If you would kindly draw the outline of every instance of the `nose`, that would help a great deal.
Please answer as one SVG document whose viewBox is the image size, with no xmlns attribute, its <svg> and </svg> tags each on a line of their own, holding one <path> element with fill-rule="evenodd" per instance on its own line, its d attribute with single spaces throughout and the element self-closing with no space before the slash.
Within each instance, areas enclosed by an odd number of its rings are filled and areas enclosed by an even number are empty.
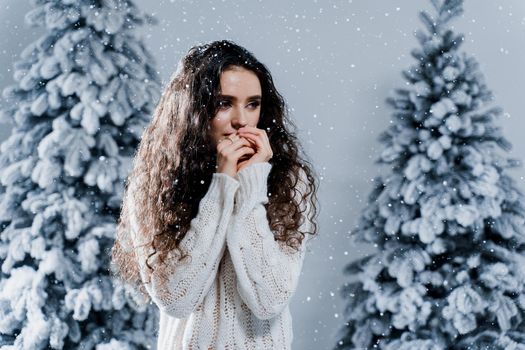
<svg viewBox="0 0 525 350">
<path fill-rule="evenodd" d="M 248 117 L 246 113 L 243 108 L 236 108 L 232 119 L 232 123 L 237 129 L 246 126 L 248 122 Z"/>
</svg>

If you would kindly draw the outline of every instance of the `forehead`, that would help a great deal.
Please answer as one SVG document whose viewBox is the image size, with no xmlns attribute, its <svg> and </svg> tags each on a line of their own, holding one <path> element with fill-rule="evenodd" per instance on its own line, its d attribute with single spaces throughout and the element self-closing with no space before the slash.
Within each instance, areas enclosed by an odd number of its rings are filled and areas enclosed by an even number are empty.
<svg viewBox="0 0 525 350">
<path fill-rule="evenodd" d="M 260 94 L 261 90 L 260 82 L 257 76 L 254 72 L 241 67 L 233 67 L 227 69 L 221 73 L 220 80 L 221 94 L 230 94 L 234 93 L 241 96 L 248 95 L 252 95 L 255 93 Z"/>
</svg>

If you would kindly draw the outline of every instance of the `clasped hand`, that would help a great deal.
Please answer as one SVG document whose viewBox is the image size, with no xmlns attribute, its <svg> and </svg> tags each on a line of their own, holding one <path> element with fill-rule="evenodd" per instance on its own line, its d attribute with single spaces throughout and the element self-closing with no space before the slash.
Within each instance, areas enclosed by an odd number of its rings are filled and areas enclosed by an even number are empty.
<svg viewBox="0 0 525 350">
<path fill-rule="evenodd" d="M 237 138 L 231 137 L 220 140 L 217 146 L 217 152 L 218 172 L 222 172 L 234 177 L 236 173 L 251 164 L 261 162 L 267 162 L 272 158 L 273 154 L 268 137 L 265 130 L 259 129 L 255 127 L 246 126 L 239 129 L 236 134 Z"/>
</svg>

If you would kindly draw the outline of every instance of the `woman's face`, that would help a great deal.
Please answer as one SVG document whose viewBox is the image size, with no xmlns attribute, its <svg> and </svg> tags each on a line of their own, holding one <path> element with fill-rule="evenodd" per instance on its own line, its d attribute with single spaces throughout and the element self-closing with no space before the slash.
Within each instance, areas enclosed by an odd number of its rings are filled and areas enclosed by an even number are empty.
<svg viewBox="0 0 525 350">
<path fill-rule="evenodd" d="M 228 136 L 236 134 L 237 130 L 245 125 L 256 127 L 259 121 L 261 104 L 261 86 L 258 78 L 255 73 L 242 67 L 235 66 L 229 68 L 221 73 L 220 80 L 220 94 L 218 98 L 219 107 L 215 116 L 211 121 L 211 125 L 210 134 L 215 148 L 220 140 Z"/>
</svg>

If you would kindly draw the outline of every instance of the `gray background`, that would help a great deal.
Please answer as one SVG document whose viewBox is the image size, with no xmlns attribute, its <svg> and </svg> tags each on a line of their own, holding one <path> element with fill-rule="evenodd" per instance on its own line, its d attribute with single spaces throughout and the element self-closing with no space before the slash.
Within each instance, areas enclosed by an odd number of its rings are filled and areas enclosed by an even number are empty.
<svg viewBox="0 0 525 350">
<path fill-rule="evenodd" d="M 273 73 L 277 86 L 288 102 L 306 152 L 312 159 L 322 177 L 319 195 L 321 205 L 319 237 L 313 243 L 304 265 L 302 278 L 291 304 L 294 329 L 294 349 L 328 349 L 335 343 L 335 332 L 343 322 L 342 313 L 345 304 L 339 294 L 340 286 L 349 279 L 341 273 L 346 263 L 371 251 L 370 247 L 353 244 L 349 238 L 349 233 L 366 202 L 373 176 L 386 171 L 373 164 L 381 149 L 376 136 L 389 125 L 391 111 L 384 102 L 391 90 L 404 84 L 400 71 L 415 62 L 408 52 L 418 45 L 412 33 L 417 28 L 422 28 L 417 14 L 420 9 L 431 9 L 430 2 L 418 0 L 390 1 L 351 0 L 345 1 L 238 1 L 153 1 L 139 0 L 137 4 L 141 9 L 154 14 L 160 21 L 158 25 L 139 31 L 156 59 L 164 83 L 169 78 L 179 58 L 194 44 L 225 38 L 233 40 L 251 50 Z M 469 1 L 465 2 L 465 14 L 453 23 L 455 28 L 467 37 L 462 49 L 478 58 L 488 86 L 495 92 L 495 102 L 507 112 L 501 121 L 506 135 L 514 146 L 511 156 L 525 160 L 524 120 L 522 114 L 525 85 L 525 2 L 521 0 L 491 1 Z M 23 17 L 31 7 L 26 1 L 0 0 L 0 89 L 12 83 L 12 63 L 26 45 L 40 36 L 41 28 L 29 29 L 23 23 Z M 524 169 L 517 169 L 512 174 L 525 189 Z M 5 139 L 10 132 L 10 124 L 0 127 L 0 140 Z"/>
</svg>

